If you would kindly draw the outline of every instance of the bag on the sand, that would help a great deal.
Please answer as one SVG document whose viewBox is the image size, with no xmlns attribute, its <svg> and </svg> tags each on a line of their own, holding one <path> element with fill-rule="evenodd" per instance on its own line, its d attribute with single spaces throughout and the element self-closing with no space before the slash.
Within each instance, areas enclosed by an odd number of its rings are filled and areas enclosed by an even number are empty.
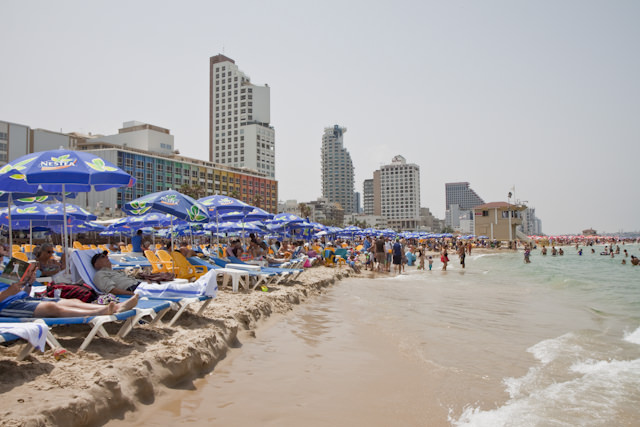
<svg viewBox="0 0 640 427">
<path fill-rule="evenodd" d="M 97 299 L 98 295 L 90 286 L 83 283 L 75 284 L 68 284 L 59 283 L 48 285 L 43 297 L 54 298 L 54 291 L 60 289 L 60 298 L 71 299 L 77 299 L 87 303 L 92 302 Z"/>
</svg>

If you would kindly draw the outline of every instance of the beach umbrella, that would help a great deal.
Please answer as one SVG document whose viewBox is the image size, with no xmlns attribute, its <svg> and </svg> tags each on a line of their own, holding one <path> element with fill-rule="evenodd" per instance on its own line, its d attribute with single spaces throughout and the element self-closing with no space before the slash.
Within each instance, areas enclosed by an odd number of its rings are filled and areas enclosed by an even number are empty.
<svg viewBox="0 0 640 427">
<path fill-rule="evenodd" d="M 290 213 L 280 213 L 275 215 L 271 221 L 273 223 L 290 224 L 297 223 L 301 223 L 305 221 L 305 220 L 298 216 Z"/>
<path fill-rule="evenodd" d="M 43 202 L 49 200 L 52 194 L 60 194 L 48 192 L 43 190 L 42 186 L 35 184 L 28 184 L 23 174 L 19 171 L 6 166 L 1 169 L 4 173 L 0 174 L 0 189 L 7 189 L 7 191 L 0 191 L 0 206 L 8 207 L 14 204 L 19 205 L 37 202 Z M 9 243 L 12 247 L 12 223 L 9 219 Z M 75 193 L 69 193 L 69 196 L 75 197 Z M 9 210 L 9 218 L 11 213 Z"/>
<path fill-rule="evenodd" d="M 243 217 L 239 217 L 240 213 L 247 214 L 252 211 L 254 207 L 244 202 L 229 196 L 219 195 L 211 195 L 197 200 L 207 207 L 211 220 L 215 220 L 217 225 L 222 221 L 227 221 L 231 219 L 231 217 L 224 219 L 220 218 L 224 214 L 235 212 L 236 213 L 234 217 L 236 219 L 247 220 Z M 217 230 L 216 234 L 219 234 L 219 230 Z"/>
<path fill-rule="evenodd" d="M 220 215 L 220 221 L 234 221 L 241 220 L 246 222 L 270 220 L 275 216 L 259 208 L 255 207 L 251 211 L 247 212 L 239 211 L 231 211 Z"/>
<path fill-rule="evenodd" d="M 121 209 L 126 213 L 139 216 L 153 212 L 161 212 L 169 214 L 177 218 L 190 222 L 208 222 L 210 218 L 206 207 L 189 196 L 174 190 L 167 190 L 159 192 L 152 193 L 134 200 L 125 204 Z"/>
<path fill-rule="evenodd" d="M 132 187 L 136 180 L 123 170 L 91 153 L 82 151 L 62 149 L 32 153 L 18 158 L 0 169 L 0 184 L 2 175 L 12 174 L 14 169 L 22 175 L 25 182 L 30 185 L 40 185 L 45 192 L 58 192 L 62 194 L 62 202 L 66 203 L 66 192 L 87 192 L 92 190 L 99 191 L 125 186 Z M 65 216 L 64 227 L 64 246 L 67 247 L 66 214 L 62 211 Z M 9 191 L 14 192 L 18 190 L 12 187 L 0 186 L 0 191 Z"/>
<path fill-rule="evenodd" d="M 135 231 L 142 228 L 151 227 L 166 227 L 170 225 L 172 220 L 168 214 L 165 214 L 156 212 L 152 212 L 141 216 L 129 216 L 121 218 L 107 227 L 108 230 L 126 229 L 131 231 Z"/>
<path fill-rule="evenodd" d="M 12 220 L 33 220 L 56 221 L 62 224 L 65 219 L 65 213 L 67 218 L 79 219 L 84 221 L 97 219 L 97 217 L 84 209 L 72 204 L 64 204 L 60 203 L 52 204 L 45 204 L 33 203 L 28 205 L 16 206 L 12 206 L 10 210 L 11 214 Z M 0 215 L 8 218 L 9 208 L 0 209 Z"/>
<path fill-rule="evenodd" d="M 170 214 L 170 225 L 173 230 L 173 218 L 195 223 L 201 223 L 210 221 L 209 214 L 206 207 L 191 197 L 174 190 L 168 190 L 149 194 L 125 204 L 122 208 L 123 211 L 132 215 L 136 215 L 140 216 L 152 212 L 160 212 Z M 173 234 L 172 232 L 171 242 L 173 248 Z"/>
<path fill-rule="evenodd" d="M 252 211 L 254 207 L 244 202 L 229 196 L 219 195 L 213 195 L 198 199 L 198 201 L 207 208 L 210 214 L 211 218 L 213 218 L 217 215 L 221 215 L 228 212 L 239 212 L 248 213 Z"/>
</svg>

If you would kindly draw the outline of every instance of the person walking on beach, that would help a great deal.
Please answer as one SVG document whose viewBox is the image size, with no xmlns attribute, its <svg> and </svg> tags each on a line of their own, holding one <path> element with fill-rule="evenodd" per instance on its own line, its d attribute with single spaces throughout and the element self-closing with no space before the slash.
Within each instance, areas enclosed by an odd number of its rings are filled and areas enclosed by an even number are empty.
<svg viewBox="0 0 640 427">
<path fill-rule="evenodd" d="M 428 261 L 429 267 L 429 271 L 431 271 L 433 266 L 433 257 L 431 256 L 430 255 Z"/>
</svg>

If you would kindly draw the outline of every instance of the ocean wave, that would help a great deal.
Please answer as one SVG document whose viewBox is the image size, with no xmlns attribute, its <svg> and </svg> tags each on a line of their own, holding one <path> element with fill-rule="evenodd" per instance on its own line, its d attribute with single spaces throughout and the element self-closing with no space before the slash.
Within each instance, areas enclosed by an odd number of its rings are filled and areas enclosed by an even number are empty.
<svg viewBox="0 0 640 427">
<path fill-rule="evenodd" d="M 630 333 L 625 333 L 624 340 L 635 344 L 640 344 L 640 327 L 634 331 Z"/>
<path fill-rule="evenodd" d="M 582 425 L 614 425 L 621 411 L 638 411 L 634 404 L 640 384 L 640 359 L 626 361 L 612 360 L 589 360 L 574 363 L 569 369 L 564 380 L 555 377 L 550 379 L 551 373 L 546 371 L 545 367 L 533 368 L 522 378 L 504 380 L 512 397 L 502 406 L 489 410 L 483 410 L 479 407 L 466 406 L 458 419 L 453 418 L 450 410 L 449 421 L 454 426 L 502 426 L 513 425 L 526 426 L 549 425 L 565 426 Z M 523 393 L 520 385 L 525 383 L 533 387 Z"/>
<path fill-rule="evenodd" d="M 574 333 L 568 333 L 559 337 L 542 341 L 527 349 L 532 355 L 544 365 L 551 363 L 553 361 L 559 356 L 568 352 L 575 354 L 580 354 L 582 348 L 569 342 L 575 339 Z"/>
</svg>

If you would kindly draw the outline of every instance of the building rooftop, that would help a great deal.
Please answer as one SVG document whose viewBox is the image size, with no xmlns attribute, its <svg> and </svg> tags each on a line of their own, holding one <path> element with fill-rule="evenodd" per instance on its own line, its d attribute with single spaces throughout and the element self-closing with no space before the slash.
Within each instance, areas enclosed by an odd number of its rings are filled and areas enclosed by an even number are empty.
<svg viewBox="0 0 640 427">
<path fill-rule="evenodd" d="M 510 208 L 520 210 L 526 209 L 526 206 L 520 205 L 516 205 L 505 202 L 491 202 L 482 205 L 476 206 L 472 209 L 479 210 L 481 210 L 499 208 Z"/>
</svg>

